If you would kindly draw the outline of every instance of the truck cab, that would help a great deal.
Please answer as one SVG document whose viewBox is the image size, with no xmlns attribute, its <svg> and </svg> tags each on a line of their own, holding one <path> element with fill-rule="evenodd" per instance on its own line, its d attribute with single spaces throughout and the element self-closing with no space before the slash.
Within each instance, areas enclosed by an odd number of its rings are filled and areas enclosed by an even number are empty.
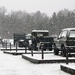
<svg viewBox="0 0 75 75">
<path fill-rule="evenodd" d="M 65 28 L 64 30 L 63 28 L 59 35 L 55 40 L 54 38 L 54 54 L 57 55 L 59 54 L 59 50 L 63 56 L 66 56 L 66 52 L 67 48 L 70 54 L 70 52 L 75 52 L 75 28 Z"/>
</svg>

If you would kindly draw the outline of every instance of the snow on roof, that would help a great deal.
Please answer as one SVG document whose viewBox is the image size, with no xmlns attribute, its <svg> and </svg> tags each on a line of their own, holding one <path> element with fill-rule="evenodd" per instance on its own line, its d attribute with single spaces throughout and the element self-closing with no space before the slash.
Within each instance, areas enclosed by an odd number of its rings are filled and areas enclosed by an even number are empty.
<svg viewBox="0 0 75 75">
<path fill-rule="evenodd" d="M 68 31 L 72 30 L 75 30 L 75 28 L 66 28 L 62 30 L 70 30 Z"/>
<path fill-rule="evenodd" d="M 50 32 L 47 30 L 32 30 L 32 32 Z"/>
</svg>

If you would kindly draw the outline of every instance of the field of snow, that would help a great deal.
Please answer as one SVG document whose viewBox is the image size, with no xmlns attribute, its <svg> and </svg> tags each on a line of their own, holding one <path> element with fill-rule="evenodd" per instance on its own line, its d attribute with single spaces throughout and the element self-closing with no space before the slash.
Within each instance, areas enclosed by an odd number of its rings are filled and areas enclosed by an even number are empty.
<svg viewBox="0 0 75 75">
<path fill-rule="evenodd" d="M 6 54 L 1 51 L 0 52 L 0 75 L 61 75 L 59 74 L 64 75 L 71 75 L 60 70 L 60 64 L 59 63 L 49 64 L 50 63 L 46 64 L 34 64 L 24 59 L 23 60 L 21 55 L 14 56 L 16 55 Z"/>
<path fill-rule="evenodd" d="M 68 67 L 75 70 L 75 63 L 69 63 L 68 65 L 64 64 L 63 65 L 63 66 Z"/>
<path fill-rule="evenodd" d="M 50 53 L 48 54 L 44 54 L 43 57 L 44 55 L 44 59 L 42 59 L 42 55 L 43 54 L 33 54 L 33 56 L 30 54 L 22 54 L 24 55 L 31 58 L 40 60 L 57 60 L 55 59 L 59 60 L 64 59 L 66 60 L 66 57 L 59 56 L 52 54 L 54 53 Z M 75 57 L 70 57 L 67 59 L 75 59 Z"/>
</svg>

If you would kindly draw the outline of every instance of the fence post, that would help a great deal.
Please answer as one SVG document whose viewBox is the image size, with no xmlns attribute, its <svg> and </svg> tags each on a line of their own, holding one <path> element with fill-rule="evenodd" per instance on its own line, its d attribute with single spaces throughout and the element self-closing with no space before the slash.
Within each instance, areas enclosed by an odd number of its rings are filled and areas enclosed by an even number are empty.
<svg viewBox="0 0 75 75">
<path fill-rule="evenodd" d="M 16 53 L 17 51 L 17 42 L 16 44 Z"/>
<path fill-rule="evenodd" d="M 44 59 L 44 53 L 42 48 L 42 59 Z"/>
<path fill-rule="evenodd" d="M 68 60 L 68 49 L 70 48 L 67 48 L 66 51 L 66 63 L 67 65 L 69 61 Z"/>
<path fill-rule="evenodd" d="M 33 57 L 33 51 L 34 47 L 33 49 L 34 45 L 31 45 L 31 54 Z"/>
<path fill-rule="evenodd" d="M 43 52 L 44 46 L 42 44 L 42 59 L 44 59 L 44 50 Z"/>
<path fill-rule="evenodd" d="M 31 55 L 33 56 L 33 48 L 31 51 Z"/>
<path fill-rule="evenodd" d="M 7 40 L 6 42 L 6 51 L 7 49 Z"/>
<path fill-rule="evenodd" d="M 25 53 L 27 53 L 27 50 L 25 46 Z"/>
<path fill-rule="evenodd" d="M 10 44 L 10 52 L 11 50 L 11 42 Z"/>
</svg>

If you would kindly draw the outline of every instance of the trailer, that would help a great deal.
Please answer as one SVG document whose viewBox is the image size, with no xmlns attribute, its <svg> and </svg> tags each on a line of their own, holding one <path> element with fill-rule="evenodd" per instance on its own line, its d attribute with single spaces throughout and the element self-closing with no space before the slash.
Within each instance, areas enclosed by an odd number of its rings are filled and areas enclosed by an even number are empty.
<svg viewBox="0 0 75 75">
<path fill-rule="evenodd" d="M 14 47 L 17 42 L 19 46 L 20 45 L 20 40 L 23 40 L 21 42 L 23 42 L 25 40 L 26 36 L 26 34 L 24 33 L 14 33 L 13 35 L 14 43 Z"/>
</svg>

